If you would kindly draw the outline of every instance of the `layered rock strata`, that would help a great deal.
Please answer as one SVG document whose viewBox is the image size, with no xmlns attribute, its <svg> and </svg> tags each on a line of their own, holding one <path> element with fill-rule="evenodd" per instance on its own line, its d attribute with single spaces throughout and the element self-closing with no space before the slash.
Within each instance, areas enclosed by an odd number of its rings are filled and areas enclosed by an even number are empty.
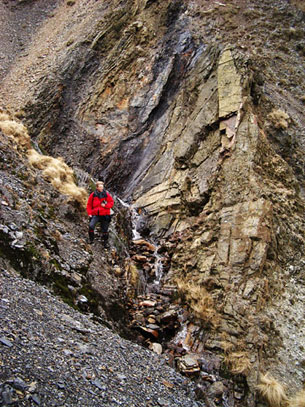
<svg viewBox="0 0 305 407">
<path fill-rule="evenodd" d="M 237 2 L 129 1 L 99 2 L 82 0 L 77 3 L 57 1 L 56 6 L 15 64 L 11 64 L 1 86 L 2 105 L 14 111 L 28 123 L 32 138 L 48 154 L 63 156 L 71 166 L 80 168 L 95 177 L 103 177 L 111 188 L 146 213 L 150 234 L 168 241 L 167 281 L 178 286 L 181 301 L 195 316 L 189 325 L 188 349 L 199 353 L 204 360 L 211 351 L 224 362 L 223 376 L 232 371 L 242 389 L 236 396 L 237 404 L 255 406 L 255 389 L 260 371 L 270 370 L 293 391 L 304 382 L 304 371 L 301 352 L 304 346 L 303 329 L 300 325 L 303 316 L 304 226 L 304 92 L 304 12 L 298 2 Z"/>
</svg>

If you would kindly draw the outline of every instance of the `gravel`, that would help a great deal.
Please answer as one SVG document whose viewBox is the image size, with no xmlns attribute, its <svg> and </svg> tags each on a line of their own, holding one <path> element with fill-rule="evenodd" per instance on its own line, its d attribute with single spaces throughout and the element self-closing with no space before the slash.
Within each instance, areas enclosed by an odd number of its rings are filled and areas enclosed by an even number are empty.
<svg viewBox="0 0 305 407">
<path fill-rule="evenodd" d="M 15 272 L 2 270 L 0 277 L 1 281 L 0 318 L 0 348 L 1 352 L 0 369 L 0 406 L 7 406 L 110 406 L 139 406 L 178 406 L 189 407 L 204 406 L 203 402 L 194 400 L 194 384 L 186 378 L 180 375 L 166 364 L 166 359 L 119 336 L 107 328 L 90 319 L 90 316 L 79 313 L 50 294 L 48 290 L 31 281 L 20 278 Z"/>
</svg>

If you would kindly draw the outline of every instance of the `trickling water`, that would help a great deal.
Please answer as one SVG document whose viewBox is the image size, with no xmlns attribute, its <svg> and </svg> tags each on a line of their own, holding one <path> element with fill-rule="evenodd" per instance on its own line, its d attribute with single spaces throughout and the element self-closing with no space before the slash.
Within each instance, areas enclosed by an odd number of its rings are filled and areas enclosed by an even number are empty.
<svg viewBox="0 0 305 407">
<path fill-rule="evenodd" d="M 131 211 L 132 225 L 133 240 L 137 240 L 142 238 L 142 236 L 140 234 L 137 230 L 138 226 L 141 222 L 141 217 L 138 213 L 135 208 L 131 207 L 130 206 Z"/>
<path fill-rule="evenodd" d="M 131 214 L 132 229 L 133 239 L 133 240 L 137 240 L 142 238 L 140 234 L 137 230 L 141 222 L 141 217 L 140 215 L 133 206 L 128 204 L 119 198 L 117 198 L 120 203 L 125 207 L 128 208 Z"/>
<path fill-rule="evenodd" d="M 155 273 L 155 279 L 153 283 L 154 284 L 159 285 L 163 276 L 163 269 L 162 260 L 161 256 L 157 253 L 157 248 L 155 252 L 154 251 L 155 261 L 154 269 Z"/>
<path fill-rule="evenodd" d="M 130 205 L 126 203 L 118 197 L 116 197 L 117 199 L 122 205 L 123 206 L 127 208 L 130 208 Z"/>
<path fill-rule="evenodd" d="M 138 231 L 139 227 L 143 222 L 141 215 L 137 211 L 133 206 L 126 203 L 119 198 L 117 198 L 122 205 L 123 206 L 129 209 L 131 214 L 132 229 L 133 241 L 143 239 L 141 235 Z M 153 245 L 157 247 L 154 253 L 155 261 L 154 267 L 155 279 L 152 284 L 152 286 L 159 285 L 163 276 L 163 271 L 162 258 L 158 253 L 158 247 L 154 244 L 156 243 L 152 242 Z"/>
<path fill-rule="evenodd" d="M 186 344 L 186 340 L 188 333 L 188 328 L 187 324 L 184 324 L 176 335 L 174 341 L 175 344 L 179 346 L 181 346 L 187 351 L 189 351 L 190 350 L 188 345 Z"/>
</svg>

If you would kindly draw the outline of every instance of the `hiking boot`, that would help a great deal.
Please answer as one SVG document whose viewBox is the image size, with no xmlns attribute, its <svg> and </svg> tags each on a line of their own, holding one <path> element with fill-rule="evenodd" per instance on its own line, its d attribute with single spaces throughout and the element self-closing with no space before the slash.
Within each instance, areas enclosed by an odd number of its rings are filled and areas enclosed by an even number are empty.
<svg viewBox="0 0 305 407">
<path fill-rule="evenodd" d="M 108 249 L 109 247 L 108 239 L 109 235 L 108 233 L 103 233 L 102 238 L 102 243 L 105 249 Z"/>
<path fill-rule="evenodd" d="M 90 230 L 89 233 L 89 244 L 92 244 L 94 240 L 94 232 Z"/>
</svg>

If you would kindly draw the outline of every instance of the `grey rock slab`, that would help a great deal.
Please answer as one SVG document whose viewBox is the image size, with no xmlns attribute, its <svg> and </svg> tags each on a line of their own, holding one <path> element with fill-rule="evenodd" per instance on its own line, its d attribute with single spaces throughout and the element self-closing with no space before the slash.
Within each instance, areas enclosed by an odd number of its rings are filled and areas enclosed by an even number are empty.
<svg viewBox="0 0 305 407">
<path fill-rule="evenodd" d="M 2 337 L 1 336 L 0 341 L 3 345 L 6 345 L 8 347 L 13 347 L 13 346 L 12 342 L 7 339 L 8 338 Z"/>
</svg>

